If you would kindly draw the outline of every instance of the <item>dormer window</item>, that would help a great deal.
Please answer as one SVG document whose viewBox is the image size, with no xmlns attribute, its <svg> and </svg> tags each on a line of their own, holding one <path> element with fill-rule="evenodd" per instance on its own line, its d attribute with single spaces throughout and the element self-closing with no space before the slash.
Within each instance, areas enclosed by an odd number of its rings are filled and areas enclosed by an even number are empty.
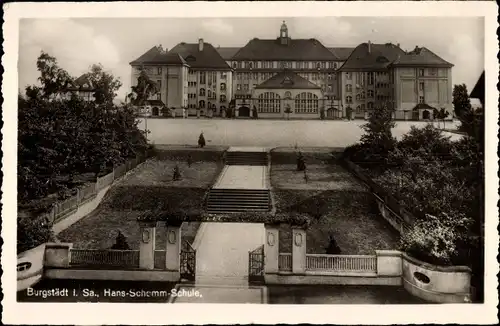
<svg viewBox="0 0 500 326">
<path fill-rule="evenodd" d="M 235 62 L 233 62 L 232 66 L 235 70 L 237 67 L 237 63 Z"/>
</svg>

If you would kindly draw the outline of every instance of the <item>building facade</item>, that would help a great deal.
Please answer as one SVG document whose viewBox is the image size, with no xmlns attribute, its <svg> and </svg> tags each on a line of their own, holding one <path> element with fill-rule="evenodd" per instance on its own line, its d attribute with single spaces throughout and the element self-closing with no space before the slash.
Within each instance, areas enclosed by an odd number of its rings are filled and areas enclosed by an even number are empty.
<svg viewBox="0 0 500 326">
<path fill-rule="evenodd" d="M 403 51 L 399 46 L 391 43 L 381 44 L 363 43 L 354 48 L 326 47 L 317 39 L 294 39 L 289 35 L 287 25 L 283 21 L 277 39 L 252 39 L 243 47 L 215 47 L 201 39 L 196 43 L 179 43 L 169 51 L 163 50 L 160 46 L 154 47 L 137 59 L 130 63 L 132 67 L 132 85 L 136 85 L 139 69 L 146 69 L 150 77 L 158 83 L 160 92 L 151 99 L 160 101 L 179 115 L 185 112 L 192 116 L 216 116 L 249 117 L 256 114 L 260 118 L 299 118 L 306 119 L 365 118 L 380 105 L 392 105 L 395 109 L 394 118 L 399 119 L 432 119 L 432 109 L 446 108 L 452 113 L 451 92 L 451 71 L 452 65 L 425 48 L 417 48 L 410 52 Z"/>
</svg>

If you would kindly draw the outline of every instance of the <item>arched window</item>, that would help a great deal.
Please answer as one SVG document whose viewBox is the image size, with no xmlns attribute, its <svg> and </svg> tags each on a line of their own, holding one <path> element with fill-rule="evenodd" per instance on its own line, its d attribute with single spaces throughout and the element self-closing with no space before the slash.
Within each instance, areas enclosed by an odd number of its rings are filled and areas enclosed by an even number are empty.
<svg viewBox="0 0 500 326">
<path fill-rule="evenodd" d="M 211 98 L 212 97 L 212 93 L 210 89 L 207 91 L 208 98 Z"/>
<path fill-rule="evenodd" d="M 220 101 L 221 103 L 226 102 L 226 96 L 225 95 L 221 95 L 220 97 Z"/>
<path fill-rule="evenodd" d="M 356 108 L 356 113 L 358 114 L 362 113 L 361 108 L 362 107 L 358 105 Z"/>
<path fill-rule="evenodd" d="M 352 103 L 352 96 L 346 96 L 346 103 Z"/>
<path fill-rule="evenodd" d="M 361 98 L 361 95 L 359 94 L 356 95 L 356 99 L 358 102 Z"/>
<path fill-rule="evenodd" d="M 291 92 L 287 91 L 285 93 L 285 99 L 290 99 L 292 95 L 291 96 Z"/>
<path fill-rule="evenodd" d="M 280 113 L 281 111 L 281 99 L 279 95 L 275 93 L 271 92 L 266 92 L 258 96 L 258 112 L 265 113 Z"/>
<path fill-rule="evenodd" d="M 220 89 L 221 91 L 225 91 L 226 89 L 226 84 L 225 83 L 221 83 L 220 85 Z"/>
<path fill-rule="evenodd" d="M 201 108 L 205 108 L 205 102 L 206 101 L 202 100 L 200 101 L 199 102 L 199 107 Z"/>
<path fill-rule="evenodd" d="M 367 105 L 367 109 L 369 109 L 369 110 L 373 109 L 374 104 L 372 103 L 374 102 L 368 102 Z"/>
<path fill-rule="evenodd" d="M 374 96 L 374 91 L 373 90 L 369 90 L 367 91 L 368 97 L 369 98 L 373 98 Z"/>
<path fill-rule="evenodd" d="M 348 92 L 352 92 L 352 85 L 351 84 L 347 84 L 346 87 L 346 91 Z"/>
<path fill-rule="evenodd" d="M 295 112 L 298 113 L 317 113 L 318 111 L 318 98 L 315 94 L 308 92 L 304 92 L 299 94 L 295 97 Z"/>
<path fill-rule="evenodd" d="M 205 96 L 205 90 L 206 89 L 202 88 L 200 90 L 200 96 Z"/>
</svg>

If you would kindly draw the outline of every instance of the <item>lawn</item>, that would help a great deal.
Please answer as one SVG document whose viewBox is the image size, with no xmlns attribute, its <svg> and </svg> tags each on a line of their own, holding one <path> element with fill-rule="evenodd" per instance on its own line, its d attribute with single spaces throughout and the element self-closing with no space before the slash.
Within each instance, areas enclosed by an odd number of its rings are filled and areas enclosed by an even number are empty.
<svg viewBox="0 0 500 326">
<path fill-rule="evenodd" d="M 146 162 L 112 187 L 96 210 L 67 229 L 58 234 L 58 240 L 66 242 L 73 242 L 75 248 L 104 249 L 110 248 L 114 243 L 118 230 L 126 236 L 129 246 L 133 249 L 139 249 L 140 234 L 137 219 L 144 211 L 162 207 L 175 210 L 198 207 L 202 207 L 204 196 L 207 190 L 211 186 L 218 175 L 222 166 L 215 162 L 195 162 L 189 167 L 183 162 L 154 159 Z M 200 223 L 185 223 L 182 227 L 183 238 L 191 242 L 193 241 Z M 159 251 L 165 248 L 166 232 L 164 227 L 157 227 L 156 242 L 156 247 Z M 173 167 L 178 164 L 182 177 L 180 181 L 172 181 Z"/>
<path fill-rule="evenodd" d="M 296 166 L 291 164 L 273 165 L 271 171 L 271 180 L 278 213 L 288 213 L 295 212 L 313 215 L 313 222 L 307 232 L 307 253 L 325 253 L 329 243 L 329 236 L 333 236 L 341 250 L 341 254 L 373 254 L 376 249 L 396 249 L 399 236 L 394 229 L 379 215 L 371 193 L 348 172 L 337 164 L 312 164 L 307 167 L 308 180 L 306 184 L 302 172 L 295 171 Z M 280 252 L 291 252 L 291 230 L 284 228 L 280 231 Z"/>
</svg>

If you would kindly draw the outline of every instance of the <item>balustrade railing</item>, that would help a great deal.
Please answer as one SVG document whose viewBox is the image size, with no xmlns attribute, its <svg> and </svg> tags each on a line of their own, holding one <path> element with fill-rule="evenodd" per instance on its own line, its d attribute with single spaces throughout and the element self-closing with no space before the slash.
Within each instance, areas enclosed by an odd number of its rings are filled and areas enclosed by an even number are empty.
<svg viewBox="0 0 500 326">
<path fill-rule="evenodd" d="M 139 268 L 139 250 L 106 250 L 84 249 L 70 249 L 70 264 L 73 265 L 95 267 L 95 266 L 104 267 L 114 267 Z"/>
<path fill-rule="evenodd" d="M 278 265 L 279 271 L 292 271 L 292 254 L 290 253 L 281 253 L 279 254 L 279 258 Z"/>
<path fill-rule="evenodd" d="M 315 254 L 308 254 L 306 257 L 306 270 L 311 271 L 341 271 L 364 272 L 376 272 L 377 268 L 377 259 L 375 255 L 337 255 Z"/>
</svg>

